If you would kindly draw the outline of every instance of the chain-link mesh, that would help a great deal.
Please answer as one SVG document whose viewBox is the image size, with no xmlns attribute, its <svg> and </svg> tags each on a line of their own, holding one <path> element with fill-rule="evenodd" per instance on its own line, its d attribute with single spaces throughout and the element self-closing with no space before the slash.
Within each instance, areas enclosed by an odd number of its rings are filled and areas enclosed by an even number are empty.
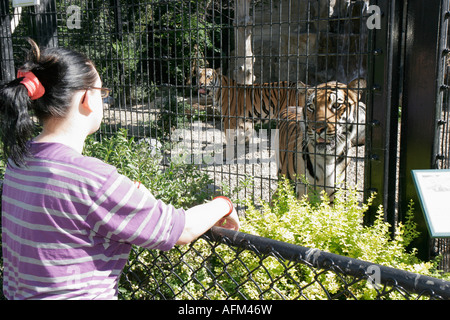
<svg viewBox="0 0 450 320">
<path fill-rule="evenodd" d="M 120 284 L 120 299 L 208 299 L 267 300 L 300 300 L 323 299 L 341 300 L 380 299 L 385 300 L 450 299 L 450 283 L 440 280 L 340 256 L 330 254 L 317 250 L 295 246 L 259 237 L 252 237 L 242 233 L 212 228 L 214 230 L 188 246 L 178 247 L 168 252 L 152 251 L 136 248 L 132 250 L 131 258 L 124 271 Z"/>
</svg>

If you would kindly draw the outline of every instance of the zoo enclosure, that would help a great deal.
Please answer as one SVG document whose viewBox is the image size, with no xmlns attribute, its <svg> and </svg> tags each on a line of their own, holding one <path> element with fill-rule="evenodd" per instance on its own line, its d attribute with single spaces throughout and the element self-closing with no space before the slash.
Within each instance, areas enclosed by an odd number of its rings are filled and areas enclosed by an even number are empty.
<svg viewBox="0 0 450 320">
<path fill-rule="evenodd" d="M 235 1 L 42 1 L 40 6 L 13 10 L 9 1 L 1 0 L 0 4 L 1 82 L 13 79 L 23 56 L 22 48 L 26 47 L 25 36 L 31 36 L 44 46 L 67 46 L 84 52 L 94 60 L 106 86 L 113 89 L 113 100 L 106 101 L 105 122 L 100 134 L 109 134 L 121 127 L 128 128 L 130 135 L 140 138 L 172 139 L 173 129 L 186 129 L 183 134 L 199 132 L 212 134 L 214 140 L 216 130 L 222 131 L 222 117 L 212 103 L 199 94 L 193 67 L 197 66 L 218 68 L 231 77 L 239 59 L 247 57 L 237 51 L 242 41 L 237 30 L 242 29 L 250 32 L 255 82 L 301 81 L 312 87 L 331 79 L 347 83 L 355 77 L 365 77 L 367 82 L 363 100 L 367 107 L 365 123 L 366 143 L 357 147 L 345 157 L 354 166 L 346 181 L 354 182 L 363 198 L 375 190 L 379 195 L 377 202 L 385 207 L 386 219 L 392 224 L 402 220 L 408 198 L 418 201 L 410 176 L 411 169 L 448 167 L 448 120 L 447 69 L 448 1 L 351 1 L 310 0 L 300 1 L 251 1 L 248 10 L 251 19 L 237 20 Z M 235 159 L 232 163 L 204 166 L 204 170 L 210 172 L 217 184 L 223 180 L 233 186 L 244 176 L 254 176 L 256 189 L 244 190 L 244 196 L 262 197 L 267 200 L 278 178 L 272 166 L 261 162 L 246 164 L 249 159 Z M 430 240 L 423 237 L 416 245 L 424 258 L 436 254 L 444 254 L 443 266 L 448 268 L 448 242 L 443 239 Z M 381 13 L 379 26 L 368 27 L 367 20 L 372 14 L 366 10 L 368 5 L 376 5 Z M 206 148 L 211 141 L 197 141 L 186 139 L 192 148 Z M 417 205 L 417 218 L 423 235 L 428 234 L 420 209 Z M 274 155 L 269 143 L 269 159 Z M 373 215 L 367 218 L 367 224 L 373 219 Z"/>
</svg>

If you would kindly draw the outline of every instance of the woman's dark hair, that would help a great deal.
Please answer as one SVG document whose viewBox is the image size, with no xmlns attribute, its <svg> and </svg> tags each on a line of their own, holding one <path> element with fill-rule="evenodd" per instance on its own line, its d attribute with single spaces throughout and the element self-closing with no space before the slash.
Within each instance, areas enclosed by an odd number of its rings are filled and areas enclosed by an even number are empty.
<svg viewBox="0 0 450 320">
<path fill-rule="evenodd" d="M 74 94 L 78 90 L 82 90 L 95 85 L 97 78 L 97 72 L 92 61 L 82 54 L 63 48 L 48 48 L 40 49 L 34 41 L 29 39 L 31 49 L 28 54 L 27 60 L 19 70 L 24 71 L 31 71 L 38 79 L 45 89 L 44 95 L 36 100 L 31 100 L 26 87 L 21 83 L 23 77 L 14 80 L 0 87 L 0 132 L 3 144 L 3 152 L 5 159 L 9 158 L 18 165 L 24 165 L 24 157 L 29 156 L 28 141 L 32 138 L 35 124 L 30 116 L 34 114 L 41 122 L 50 117 L 64 117 L 67 113 Z"/>
</svg>

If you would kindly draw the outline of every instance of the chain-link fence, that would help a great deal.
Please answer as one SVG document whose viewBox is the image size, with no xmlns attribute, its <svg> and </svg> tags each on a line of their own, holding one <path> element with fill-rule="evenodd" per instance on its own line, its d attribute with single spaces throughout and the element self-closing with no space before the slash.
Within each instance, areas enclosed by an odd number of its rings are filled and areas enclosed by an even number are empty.
<svg viewBox="0 0 450 320">
<path fill-rule="evenodd" d="M 344 300 L 373 299 L 389 300 L 450 299 L 450 282 L 333 254 L 247 234 L 214 227 L 209 233 L 186 248 L 180 247 L 167 253 L 135 249 L 122 277 L 120 292 L 122 298 L 129 299 L 208 299 L 257 300 L 302 300 L 321 299 Z"/>
<path fill-rule="evenodd" d="M 133 248 L 129 261 L 122 276 L 119 287 L 119 298 L 129 300 L 169 299 L 198 300 L 208 299 L 255 300 L 314 300 L 318 299 L 347 300 L 370 299 L 393 300 L 432 300 L 450 299 L 450 283 L 442 280 L 332 254 L 315 249 L 298 246 L 215 227 L 200 239 L 186 247 L 177 247 L 169 252 L 153 251 L 137 248 Z M 3 283 L 3 268 L 0 268 L 0 289 Z M 0 300 L 5 299 L 1 290 Z"/>
<path fill-rule="evenodd" d="M 105 103 L 104 119 L 101 133 L 109 135 L 124 127 L 132 137 L 154 139 L 162 143 L 179 142 L 179 148 L 171 148 L 172 157 L 188 150 L 190 162 L 203 166 L 217 185 L 225 183 L 231 189 L 238 187 L 239 180 L 251 174 L 254 183 L 252 190 L 243 191 L 244 195 L 268 200 L 278 178 L 278 150 L 290 157 L 287 165 L 292 167 L 293 153 L 300 155 L 297 161 L 307 163 L 282 173 L 301 184 L 294 176 L 309 176 L 310 183 L 331 191 L 337 186 L 358 188 L 362 199 L 367 191 L 364 172 L 366 163 L 365 140 L 367 86 L 365 81 L 355 82 L 356 88 L 346 87 L 352 80 L 369 78 L 369 29 L 365 24 L 369 14 L 366 1 L 291 0 L 273 1 L 226 1 L 222 0 L 170 1 L 89 1 L 44 1 L 40 7 L 9 8 L 11 15 L 4 16 L 3 81 L 11 78 L 22 60 L 27 36 L 33 37 L 42 45 L 56 45 L 68 47 L 84 52 L 94 61 L 105 86 L 112 89 L 112 95 Z M 316 123 L 317 131 L 327 118 L 330 129 L 310 135 L 310 141 L 319 141 L 308 150 L 292 146 L 293 141 L 280 141 L 275 133 L 279 124 L 279 112 L 292 106 L 304 106 L 317 95 L 318 112 L 312 113 L 307 122 Z M 337 107 L 349 105 L 344 116 L 334 119 Z M 303 126 L 308 120 L 298 113 L 297 125 L 292 121 L 290 126 Z M 324 95 L 336 101 L 326 109 Z M 326 179 L 318 179 L 326 163 Z M 214 78 L 202 80 L 209 71 Z M 234 138 L 245 138 L 234 145 Z M 342 86 L 328 81 L 339 81 Z"/>
</svg>

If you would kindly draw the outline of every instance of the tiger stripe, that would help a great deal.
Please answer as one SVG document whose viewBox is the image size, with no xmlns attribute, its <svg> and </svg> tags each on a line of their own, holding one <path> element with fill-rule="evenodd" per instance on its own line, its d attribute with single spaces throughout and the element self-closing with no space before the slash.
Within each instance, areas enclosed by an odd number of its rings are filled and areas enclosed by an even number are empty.
<svg viewBox="0 0 450 320">
<path fill-rule="evenodd" d="M 288 82 L 286 81 L 248 85 L 243 85 L 239 84 L 234 80 L 219 73 L 218 71 L 211 68 L 200 68 L 198 71 L 198 79 L 199 93 L 206 93 L 211 90 L 216 105 L 220 107 L 225 132 L 230 129 L 236 129 L 247 137 L 253 132 L 253 121 L 264 121 L 277 118 L 281 110 L 285 109 L 289 106 L 301 105 L 305 104 L 305 98 L 306 86 L 302 81 L 294 82 Z"/>
</svg>

